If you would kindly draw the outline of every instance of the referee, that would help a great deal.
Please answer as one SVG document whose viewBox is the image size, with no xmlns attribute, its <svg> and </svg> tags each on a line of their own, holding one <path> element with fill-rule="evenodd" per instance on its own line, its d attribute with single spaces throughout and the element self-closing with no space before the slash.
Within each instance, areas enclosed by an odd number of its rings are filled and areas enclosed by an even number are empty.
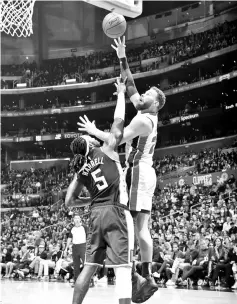
<svg viewBox="0 0 237 304">
<path fill-rule="evenodd" d="M 74 272 L 74 284 L 71 286 L 73 287 L 80 273 L 81 264 L 83 264 L 84 265 L 86 249 L 86 242 L 87 230 L 86 226 L 82 225 L 81 219 L 79 215 L 75 213 L 74 218 L 74 226 L 68 234 L 67 245 L 65 249 L 66 253 L 68 248 L 72 241 L 73 244 L 72 249 L 72 253 Z"/>
</svg>

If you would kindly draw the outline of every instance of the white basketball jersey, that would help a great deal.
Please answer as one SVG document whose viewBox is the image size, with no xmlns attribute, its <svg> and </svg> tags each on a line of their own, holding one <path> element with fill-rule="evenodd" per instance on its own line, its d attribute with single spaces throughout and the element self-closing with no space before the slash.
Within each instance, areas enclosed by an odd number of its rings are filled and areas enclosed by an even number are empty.
<svg viewBox="0 0 237 304">
<path fill-rule="evenodd" d="M 156 115 L 147 113 L 141 114 L 140 113 L 136 115 L 142 115 L 152 122 L 152 132 L 147 136 L 139 136 L 135 138 L 131 141 L 126 144 L 126 159 L 127 165 L 134 165 L 134 166 L 141 162 L 144 163 L 149 164 L 151 167 L 153 164 L 153 157 L 156 144 L 157 140 L 157 133 L 158 117 L 156 113 Z"/>
</svg>

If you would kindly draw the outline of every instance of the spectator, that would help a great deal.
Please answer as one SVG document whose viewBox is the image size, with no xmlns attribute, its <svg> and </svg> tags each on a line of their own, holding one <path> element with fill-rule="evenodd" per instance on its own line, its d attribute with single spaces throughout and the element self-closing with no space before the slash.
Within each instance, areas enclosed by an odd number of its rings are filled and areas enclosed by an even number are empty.
<svg viewBox="0 0 237 304">
<path fill-rule="evenodd" d="M 181 282 L 182 283 L 186 281 L 186 279 L 192 276 L 196 283 L 198 280 L 198 278 L 200 271 L 207 269 L 210 255 L 210 250 L 207 245 L 207 240 L 204 239 L 200 241 L 200 247 L 197 258 L 192 262 L 191 270 L 189 266 L 185 267 L 184 268 L 182 277 Z"/>
<path fill-rule="evenodd" d="M 229 216 L 228 218 L 227 216 L 226 221 L 223 225 L 223 231 L 225 232 L 229 232 L 229 231 L 231 227 L 231 220 Z"/>
<path fill-rule="evenodd" d="M 12 276 L 13 269 L 18 267 L 19 265 L 20 260 L 20 256 L 18 248 L 13 248 L 13 250 L 11 254 L 11 259 L 10 261 L 6 263 L 6 273 L 5 277 L 8 278 Z"/>
<path fill-rule="evenodd" d="M 33 272 L 33 278 L 38 278 L 39 274 L 39 268 L 41 259 L 45 259 L 47 258 L 47 254 L 45 250 L 45 244 L 41 243 L 35 251 L 36 255 L 33 260 L 29 266 L 30 270 L 30 272 Z"/>
<path fill-rule="evenodd" d="M 49 244 L 48 250 L 46 253 L 46 258 L 42 257 L 42 254 L 41 256 L 39 266 L 38 275 L 38 279 L 42 280 L 43 281 L 48 281 L 49 279 L 49 268 L 55 268 L 55 262 L 52 258 L 54 252 L 53 248 L 54 249 L 52 244 Z M 44 273 L 44 275 L 42 278 L 42 273 Z"/>
<path fill-rule="evenodd" d="M 237 242 L 235 242 L 233 248 L 230 252 L 229 257 L 230 264 L 232 265 L 232 269 L 235 282 L 235 283 L 232 287 L 232 289 L 237 289 Z"/>
</svg>

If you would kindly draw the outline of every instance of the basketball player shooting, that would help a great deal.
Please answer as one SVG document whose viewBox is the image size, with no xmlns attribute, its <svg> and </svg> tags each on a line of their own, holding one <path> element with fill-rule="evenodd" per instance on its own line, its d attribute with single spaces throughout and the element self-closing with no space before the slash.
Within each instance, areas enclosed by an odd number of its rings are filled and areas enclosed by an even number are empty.
<svg viewBox="0 0 237 304">
<path fill-rule="evenodd" d="M 138 111 L 137 115 L 133 118 L 131 122 L 124 130 L 123 137 L 120 144 L 126 143 L 126 180 L 129 192 L 129 204 L 131 213 L 135 221 L 135 231 L 140 246 L 142 266 L 142 275 L 145 279 L 148 287 L 147 292 L 151 296 L 158 288 L 152 275 L 152 256 L 153 248 L 152 239 L 148 227 L 148 223 L 152 206 L 152 199 L 156 185 L 156 176 L 155 171 L 152 166 L 153 164 L 153 157 L 157 139 L 158 112 L 165 104 L 166 99 L 164 93 L 156 87 L 152 87 L 140 96 L 137 90 L 126 57 L 125 46 L 125 36 L 122 41 L 119 37 L 118 40 L 114 39 L 115 45 L 111 45 L 116 51 L 120 62 L 121 74 L 123 78 L 127 77 L 126 90 L 129 97 L 134 106 Z M 108 141 L 108 134 L 99 130 L 88 120 L 84 123 L 81 118 L 79 130 L 83 130 L 103 141 Z"/>
<path fill-rule="evenodd" d="M 81 136 L 75 139 L 71 144 L 71 149 L 74 155 L 73 163 L 75 171 L 75 176 L 68 189 L 65 202 L 66 206 L 73 207 L 78 207 L 90 204 L 92 205 L 90 221 L 91 219 L 90 232 L 91 236 L 88 241 L 87 246 L 85 265 L 75 284 L 73 299 L 73 304 L 81 304 L 88 290 L 90 281 L 99 266 L 103 267 L 105 259 L 105 267 L 114 267 L 116 276 L 116 290 L 119 300 L 119 304 L 131 304 L 132 286 L 131 278 L 132 266 L 132 258 L 134 242 L 134 235 L 133 220 L 128 208 L 128 194 L 123 172 L 116 149 L 123 136 L 123 132 L 125 112 L 125 99 L 124 95 L 126 90 L 125 84 L 117 80 L 117 103 L 114 115 L 114 122 L 108 137 L 103 146 L 100 148 L 97 141 L 89 136 Z M 88 189 L 91 199 L 82 199 L 78 198 L 84 186 Z M 139 287 L 139 277 L 137 277 L 137 287 Z M 136 296 L 133 300 L 138 303 Z M 87 120 L 86 117 L 84 121 L 85 124 Z"/>
</svg>

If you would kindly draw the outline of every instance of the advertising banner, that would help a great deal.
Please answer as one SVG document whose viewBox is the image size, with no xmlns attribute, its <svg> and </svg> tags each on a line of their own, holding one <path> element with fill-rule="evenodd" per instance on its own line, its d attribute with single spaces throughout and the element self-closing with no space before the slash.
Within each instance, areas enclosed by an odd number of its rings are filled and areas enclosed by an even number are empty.
<svg viewBox="0 0 237 304">
<path fill-rule="evenodd" d="M 14 137 L 1 137 L 1 142 L 13 142 L 14 141 Z"/>
<path fill-rule="evenodd" d="M 19 137 L 15 138 L 15 141 L 18 142 L 24 142 L 33 141 L 33 136 L 29 136 L 25 137 Z"/>
<path fill-rule="evenodd" d="M 234 148 L 222 149 L 221 154 L 227 154 L 233 152 L 237 152 L 237 147 L 232 147 Z"/>
<path fill-rule="evenodd" d="M 38 135 L 35 137 L 35 141 L 45 141 L 56 140 L 69 139 L 73 139 L 77 137 L 78 135 L 82 135 L 82 133 L 72 132 L 68 132 L 66 133 L 62 133 L 46 135 Z"/>
<path fill-rule="evenodd" d="M 237 170 L 228 170 L 224 172 L 218 172 L 207 174 L 191 176 L 177 178 L 173 178 L 168 180 L 158 180 L 159 187 L 162 189 L 167 185 L 165 184 L 171 184 L 173 185 L 177 183 L 181 186 L 185 184 L 190 185 L 190 186 L 193 184 L 197 186 L 210 186 L 221 181 L 227 181 L 231 174 L 233 174 L 237 179 Z"/>
<path fill-rule="evenodd" d="M 234 104 L 233 104 L 225 106 L 225 110 L 229 110 L 237 108 L 237 103 L 236 103 Z"/>
<path fill-rule="evenodd" d="M 26 170 L 31 171 L 33 167 L 35 170 L 40 169 L 48 169 L 52 167 L 55 167 L 57 171 L 59 171 L 63 169 L 67 169 L 70 159 L 68 158 L 64 158 L 60 159 L 43 159 L 31 160 L 27 160 L 11 161 L 10 164 L 10 169 L 13 170 L 19 170 L 21 171 Z"/>
<path fill-rule="evenodd" d="M 1 117 L 9 117 L 26 116 L 45 115 L 49 115 L 53 114 L 54 115 L 59 114 L 63 114 L 77 112 L 83 112 L 96 109 L 110 107 L 114 105 L 116 105 L 116 101 L 111 101 L 113 102 L 105 102 L 96 104 L 81 106 L 64 107 L 56 109 L 39 109 L 23 112 L 14 112 L 6 111 L 1 112 Z"/>
</svg>

